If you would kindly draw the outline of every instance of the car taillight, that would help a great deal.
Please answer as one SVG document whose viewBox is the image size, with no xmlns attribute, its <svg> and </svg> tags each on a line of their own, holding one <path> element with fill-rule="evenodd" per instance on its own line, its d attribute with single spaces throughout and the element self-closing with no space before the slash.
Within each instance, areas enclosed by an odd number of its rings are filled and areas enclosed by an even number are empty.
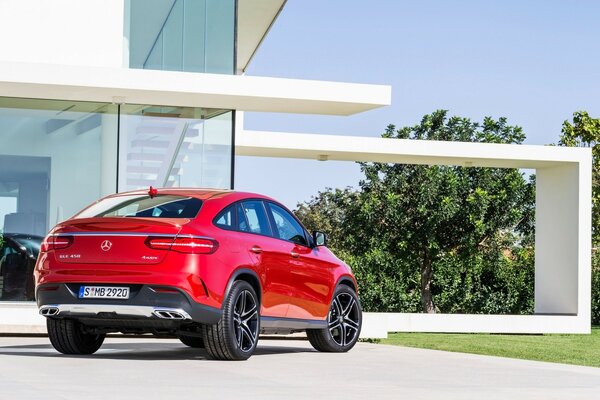
<svg viewBox="0 0 600 400">
<path fill-rule="evenodd" d="M 60 236 L 48 235 L 43 241 L 40 248 L 40 252 L 46 252 L 50 250 L 55 250 L 67 248 L 72 245 L 73 241 L 73 236 Z"/>
<path fill-rule="evenodd" d="M 153 237 L 148 237 L 145 241 L 146 245 L 151 248 L 153 249 L 160 250 L 168 250 L 170 249 L 173 242 L 173 238 Z"/>
<path fill-rule="evenodd" d="M 146 245 L 152 249 L 161 250 L 170 250 L 183 253 L 200 254 L 212 254 L 218 249 L 218 243 L 215 239 L 196 237 L 178 237 L 174 239 L 161 237 L 148 237 L 146 240 Z"/>
</svg>

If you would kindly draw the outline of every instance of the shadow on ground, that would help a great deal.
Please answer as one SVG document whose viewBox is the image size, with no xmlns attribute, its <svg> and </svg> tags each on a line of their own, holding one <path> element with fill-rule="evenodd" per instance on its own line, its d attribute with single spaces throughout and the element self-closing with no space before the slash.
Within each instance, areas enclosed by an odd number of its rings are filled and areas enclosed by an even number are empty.
<svg viewBox="0 0 600 400">
<path fill-rule="evenodd" d="M 92 355 L 64 355 L 59 353 L 49 344 L 16 345 L 0 346 L 0 355 L 6 355 L 30 357 L 55 358 L 55 357 L 68 358 L 91 359 L 130 360 L 146 360 L 150 361 L 163 360 L 210 360 L 205 350 L 187 347 L 173 340 L 173 344 L 164 342 L 156 343 L 147 342 L 141 343 L 129 343 L 125 342 L 115 343 L 110 342 L 103 344 L 99 351 Z M 253 357 L 283 354 L 311 352 L 315 350 L 293 345 L 294 341 L 290 341 L 290 346 L 270 346 L 262 340 L 254 352 Z"/>
</svg>

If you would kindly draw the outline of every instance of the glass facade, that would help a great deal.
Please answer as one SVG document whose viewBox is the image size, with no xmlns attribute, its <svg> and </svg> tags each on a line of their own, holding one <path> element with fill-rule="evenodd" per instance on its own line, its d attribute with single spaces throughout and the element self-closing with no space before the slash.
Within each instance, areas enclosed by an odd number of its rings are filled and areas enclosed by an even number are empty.
<svg viewBox="0 0 600 400">
<path fill-rule="evenodd" d="M 0 229 L 3 233 L 3 243 L 0 247 L 0 300 L 33 300 L 31 274 L 37 253 L 24 243 L 39 242 L 48 230 L 57 222 L 72 215 L 80 208 L 101 196 L 115 190 L 115 164 L 105 157 L 107 152 L 116 152 L 117 129 L 117 106 L 111 104 L 0 98 Z"/>
<path fill-rule="evenodd" d="M 162 187 L 202 187 L 231 188 L 233 111 L 195 108 L 142 106 L 136 105 L 125 105 L 121 108 L 120 131 L 120 146 L 123 150 L 120 155 L 119 166 L 119 191 L 125 191 L 147 186 Z"/>
<path fill-rule="evenodd" d="M 226 188 L 231 187 L 232 161 L 233 111 L 220 110 L 142 105 L 118 105 L 102 103 L 4 98 L 0 97 L 0 246 L 0 301 L 33 300 L 32 271 L 42 237 L 58 222 L 70 217 L 87 205 L 101 197 L 115 192 L 152 186 L 159 187 L 176 187 L 180 186 Z"/>
<path fill-rule="evenodd" d="M 129 0 L 126 16 L 126 25 L 128 29 L 130 64 L 131 68 L 231 74 L 235 74 L 235 0 Z"/>
</svg>

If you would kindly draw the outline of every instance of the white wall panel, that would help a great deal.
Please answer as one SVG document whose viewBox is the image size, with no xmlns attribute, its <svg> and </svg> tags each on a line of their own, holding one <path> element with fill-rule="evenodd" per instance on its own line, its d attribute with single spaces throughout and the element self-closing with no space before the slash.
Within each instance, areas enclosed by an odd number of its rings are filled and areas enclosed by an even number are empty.
<svg viewBox="0 0 600 400">
<path fill-rule="evenodd" d="M 33 63 L 112 67 L 123 67 L 124 0 L 0 0 L 0 60 Z"/>
</svg>

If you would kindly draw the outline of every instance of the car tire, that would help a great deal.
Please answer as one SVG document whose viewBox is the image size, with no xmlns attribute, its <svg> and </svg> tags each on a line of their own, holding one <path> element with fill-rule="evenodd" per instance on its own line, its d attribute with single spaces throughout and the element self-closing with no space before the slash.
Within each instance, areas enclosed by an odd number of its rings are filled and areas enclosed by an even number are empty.
<svg viewBox="0 0 600 400">
<path fill-rule="evenodd" d="M 252 355 L 256 347 L 260 330 L 260 305 L 255 290 L 247 281 L 235 281 L 225 299 L 223 306 L 223 314 L 220 321 L 216 324 L 203 326 L 203 335 L 206 351 L 211 358 L 219 360 L 246 360 Z"/>
<path fill-rule="evenodd" d="M 355 345 L 359 337 L 362 324 L 362 311 L 360 303 L 355 291 L 351 287 L 344 285 L 340 285 L 335 289 L 327 319 L 328 328 L 320 329 L 307 329 L 306 331 L 310 344 L 317 350 L 323 352 L 347 352 Z"/>
<path fill-rule="evenodd" d="M 93 334 L 84 332 L 80 323 L 76 320 L 64 319 L 57 319 L 47 318 L 47 329 L 50 341 L 53 347 L 61 353 L 72 355 L 87 355 L 95 353 L 101 346 L 105 338 L 105 334 Z"/>
<path fill-rule="evenodd" d="M 185 345 L 189 347 L 196 348 L 205 348 L 205 346 L 203 338 L 198 336 L 191 336 L 180 334 L 182 335 L 178 335 L 179 340 Z"/>
</svg>

